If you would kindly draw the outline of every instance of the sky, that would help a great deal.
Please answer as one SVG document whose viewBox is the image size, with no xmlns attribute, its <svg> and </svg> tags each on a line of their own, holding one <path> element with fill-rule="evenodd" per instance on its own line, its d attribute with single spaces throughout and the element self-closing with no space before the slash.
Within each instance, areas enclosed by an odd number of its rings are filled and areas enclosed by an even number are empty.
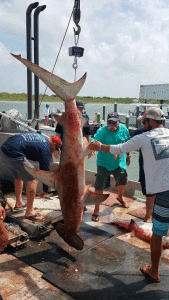
<svg viewBox="0 0 169 300">
<path fill-rule="evenodd" d="M 128 97 L 139 98 L 140 85 L 169 83 L 169 0 L 162 0 L 81 0 L 81 18 L 79 24 L 81 27 L 81 32 L 79 37 L 78 46 L 84 48 L 84 56 L 78 59 L 78 65 L 76 78 L 77 80 L 87 71 L 87 79 L 78 96 L 107 97 Z M 23 0 L 0 0 L 0 92 L 17 93 L 27 93 L 27 74 L 26 67 L 9 54 L 11 53 L 20 54 L 23 58 L 27 58 L 26 49 L 26 11 L 28 6 L 37 1 Z M 52 71 L 61 43 L 63 39 L 74 4 L 74 0 L 39 0 L 39 5 L 46 5 L 46 9 L 41 12 L 39 16 L 39 65 L 49 71 Z M 74 32 L 73 27 L 76 27 L 72 19 L 71 21 L 59 57 L 53 73 L 70 82 L 74 82 L 75 70 L 71 67 L 74 61 L 74 57 L 68 55 L 68 48 L 74 45 Z M 45 90 L 45 85 L 40 82 L 40 93 L 44 94 Z M 31 13 L 32 21 L 32 38 L 33 36 L 33 21 L 35 9 Z M 48 88 L 46 94 L 51 95 L 54 93 Z"/>
</svg>

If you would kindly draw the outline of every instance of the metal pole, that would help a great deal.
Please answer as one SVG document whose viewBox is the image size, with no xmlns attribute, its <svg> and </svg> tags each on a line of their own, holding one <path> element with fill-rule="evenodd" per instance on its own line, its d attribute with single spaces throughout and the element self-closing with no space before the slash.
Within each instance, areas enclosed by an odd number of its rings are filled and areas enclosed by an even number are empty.
<svg viewBox="0 0 169 300">
<path fill-rule="evenodd" d="M 41 6 L 37 7 L 34 13 L 34 63 L 37 65 L 39 65 L 39 16 L 40 12 L 44 10 L 46 7 L 46 5 Z M 35 88 L 35 109 L 34 118 L 37 119 L 39 118 L 39 78 L 36 76 L 34 76 Z M 38 123 L 36 126 L 36 129 L 38 129 L 39 125 Z"/>
<path fill-rule="evenodd" d="M 39 2 L 36 2 L 29 5 L 26 11 L 26 32 L 27 50 L 27 60 L 32 61 L 32 57 L 31 36 L 31 14 L 32 10 L 38 6 L 39 4 Z M 32 119 L 32 73 L 27 67 L 27 88 L 28 106 L 28 119 Z"/>
<path fill-rule="evenodd" d="M 115 101 L 114 106 L 114 112 L 117 112 L 117 103 Z"/>
<path fill-rule="evenodd" d="M 103 107 L 103 119 L 105 122 L 105 104 Z"/>
</svg>

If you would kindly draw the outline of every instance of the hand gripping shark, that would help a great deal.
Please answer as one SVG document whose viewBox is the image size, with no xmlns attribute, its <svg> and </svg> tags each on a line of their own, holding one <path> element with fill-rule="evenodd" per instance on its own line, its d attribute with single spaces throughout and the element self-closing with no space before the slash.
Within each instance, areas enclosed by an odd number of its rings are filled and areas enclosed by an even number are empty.
<svg viewBox="0 0 169 300">
<path fill-rule="evenodd" d="M 56 230 L 59 235 L 71 246 L 79 250 L 83 249 L 84 243 L 82 239 L 77 232 L 81 224 L 83 215 L 83 209 L 85 205 L 98 204 L 107 199 L 110 194 L 97 195 L 85 186 L 85 168 L 84 163 L 85 149 L 87 146 L 87 141 L 83 140 L 82 128 L 84 124 L 84 119 L 76 106 L 75 98 L 85 82 L 86 74 L 78 81 L 72 84 L 67 82 L 59 77 L 24 59 L 22 59 L 20 55 L 18 56 L 11 54 L 16 58 L 22 62 L 27 67 L 58 95 L 61 99 L 65 101 L 65 112 L 60 116 L 55 116 L 56 120 L 62 125 L 64 134 L 63 135 L 61 158 L 59 166 L 52 172 L 48 172 L 40 170 L 37 170 L 26 167 L 27 171 L 33 176 L 49 186 L 56 189 L 58 193 L 64 222 L 64 224 L 58 223 Z"/>
</svg>

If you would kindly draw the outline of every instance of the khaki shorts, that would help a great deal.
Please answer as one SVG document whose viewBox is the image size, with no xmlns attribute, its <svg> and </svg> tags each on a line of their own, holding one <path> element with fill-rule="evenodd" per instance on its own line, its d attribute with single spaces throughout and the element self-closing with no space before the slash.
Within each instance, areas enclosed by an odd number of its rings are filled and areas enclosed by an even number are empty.
<svg viewBox="0 0 169 300">
<path fill-rule="evenodd" d="M 17 179 L 19 177 L 24 181 L 31 181 L 35 179 L 35 178 L 28 173 L 24 167 L 24 165 L 28 166 L 32 168 L 34 168 L 34 166 L 24 157 L 13 158 L 6 156 L 1 150 L 0 152 L 0 156 L 6 164 L 7 164 L 11 171 L 15 179 Z"/>
<path fill-rule="evenodd" d="M 103 190 L 110 187 L 110 175 L 114 175 L 113 176 L 116 182 L 116 187 L 120 186 L 121 185 L 126 185 L 127 183 L 127 174 L 126 170 L 122 169 L 119 167 L 116 169 L 112 171 L 109 171 L 105 168 L 101 166 L 97 166 L 97 172 L 95 185 L 95 189 L 98 190 Z"/>
</svg>

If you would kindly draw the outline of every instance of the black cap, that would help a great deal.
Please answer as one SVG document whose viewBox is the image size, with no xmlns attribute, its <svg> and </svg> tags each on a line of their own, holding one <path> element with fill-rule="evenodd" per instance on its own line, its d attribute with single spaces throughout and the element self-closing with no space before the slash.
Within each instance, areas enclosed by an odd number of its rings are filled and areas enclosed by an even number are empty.
<svg viewBox="0 0 169 300">
<path fill-rule="evenodd" d="M 79 100 L 77 100 L 76 103 L 77 108 L 81 108 L 85 109 L 85 107 L 83 101 Z"/>
<path fill-rule="evenodd" d="M 114 113 L 109 113 L 107 117 L 107 121 L 112 120 L 110 121 L 114 122 L 115 125 L 116 123 L 119 119 L 119 114 L 116 112 L 112 112 Z"/>
</svg>

